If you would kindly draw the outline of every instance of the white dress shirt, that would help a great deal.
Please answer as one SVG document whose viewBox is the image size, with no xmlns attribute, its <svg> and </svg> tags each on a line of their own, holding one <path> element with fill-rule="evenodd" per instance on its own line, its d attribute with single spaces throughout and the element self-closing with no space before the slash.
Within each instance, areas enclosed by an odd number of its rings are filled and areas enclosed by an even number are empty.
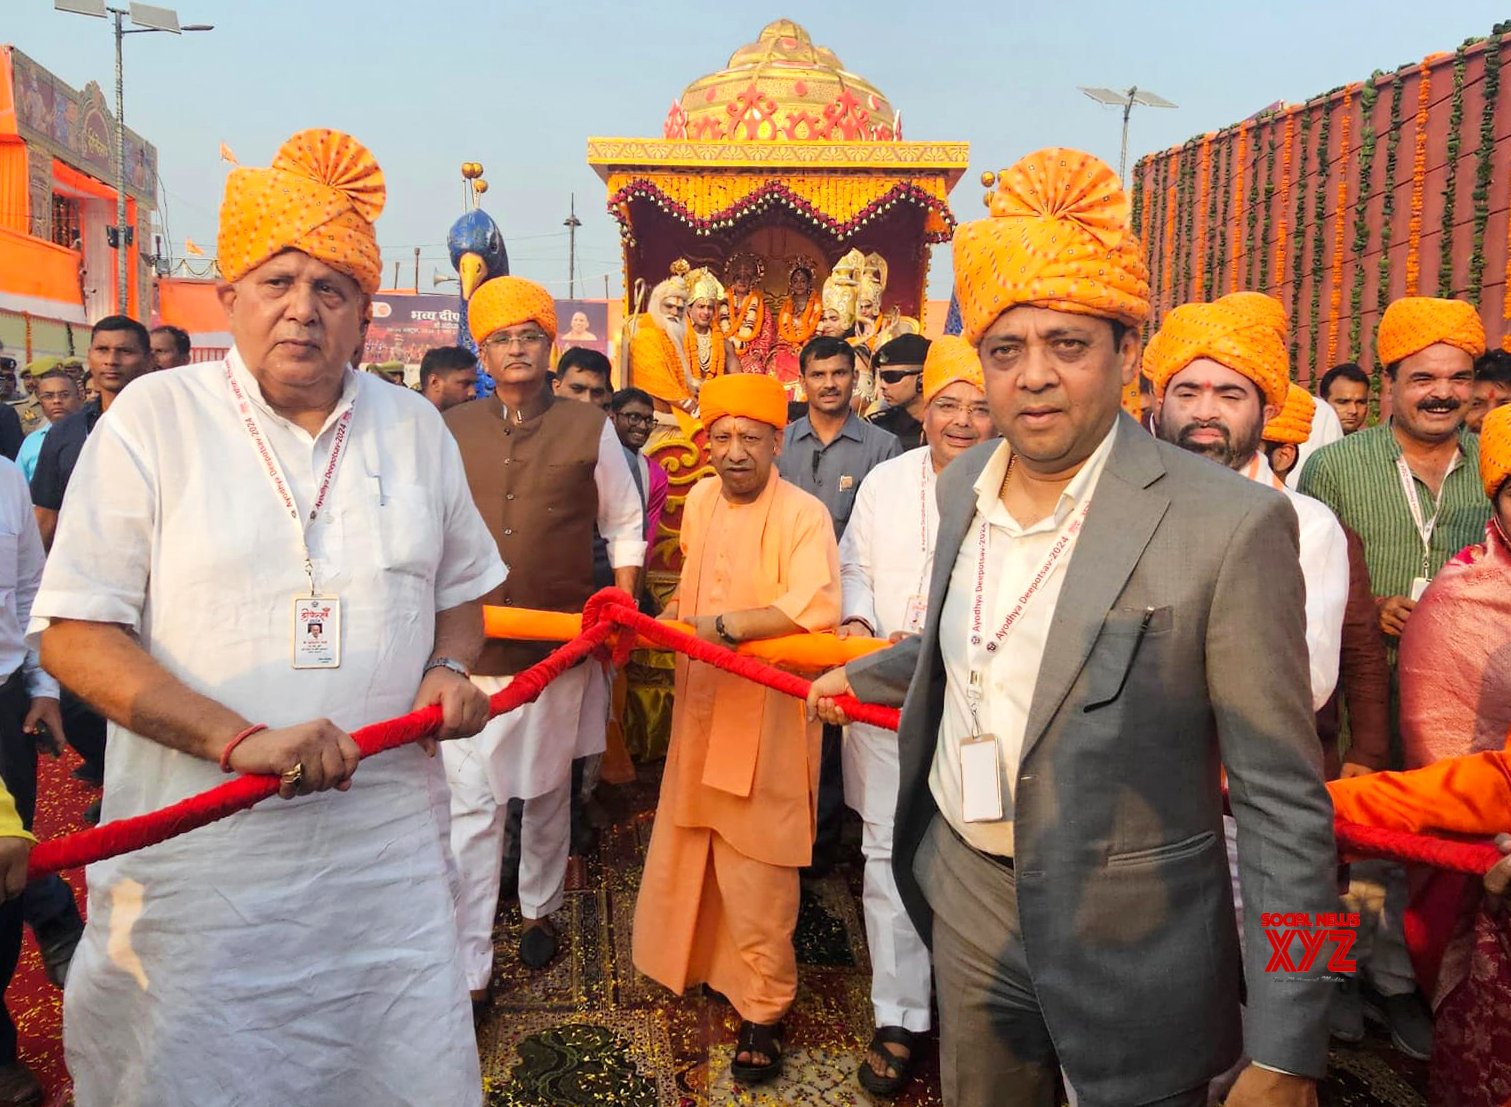
<svg viewBox="0 0 1511 1107">
<path fill-rule="evenodd" d="M 1318 398 L 1308 439 L 1299 446 L 1297 461 L 1287 478 L 1286 483 L 1292 489 L 1297 488 L 1302 470 L 1310 456 L 1323 447 L 1342 440 L 1345 436 L 1339 417 L 1330 404 Z"/>
<path fill-rule="evenodd" d="M 1299 557 L 1305 585 L 1306 634 L 1314 711 L 1319 710 L 1331 696 L 1337 684 L 1340 663 L 1342 631 L 1350 578 L 1346 541 L 1341 525 L 1328 507 L 1320 501 L 1282 486 L 1278 489 L 1287 497 L 1298 519 L 1299 535 Z M 1263 453 L 1258 453 L 1246 472 L 1255 482 L 1275 488 L 1278 482 Z"/>
<path fill-rule="evenodd" d="M 26 480 L 15 463 L 0 457 L 0 682 L 23 668 L 26 687 L 32 697 L 58 697 L 58 683 L 40 668 L 36 652 L 25 642 L 25 631 L 43 571 L 44 554 Z"/>
<path fill-rule="evenodd" d="M 1065 488 L 1052 515 L 1028 527 L 1021 526 L 1001 503 L 1000 494 L 1011 455 L 1010 445 L 1003 441 L 976 481 L 977 511 L 956 556 L 940 621 L 940 642 L 946 676 L 945 703 L 930 778 L 930 789 L 941 813 L 969 844 L 981 851 L 1008 857 L 1013 856 L 1013 795 L 1029 711 L 1059 595 L 1076 543 L 1074 536 L 994 654 L 970 645 L 979 566 L 979 534 L 986 525 L 987 547 L 982 583 L 981 638 L 991 640 L 1045 562 L 1072 518 L 1093 495 L 1119 430 L 1116 424 Z M 977 734 L 995 735 L 1004 818 L 995 822 L 965 822 L 962 805 L 961 744 Z M 973 670 L 980 673 L 981 691 L 973 718 L 968 690 Z"/>
<path fill-rule="evenodd" d="M 647 550 L 640 493 L 629 467 L 629 463 L 611 420 L 605 420 L 600 437 L 598 461 L 594 473 L 598 501 L 597 524 L 599 533 L 605 540 L 610 566 L 617 568 L 644 566 Z"/>
</svg>

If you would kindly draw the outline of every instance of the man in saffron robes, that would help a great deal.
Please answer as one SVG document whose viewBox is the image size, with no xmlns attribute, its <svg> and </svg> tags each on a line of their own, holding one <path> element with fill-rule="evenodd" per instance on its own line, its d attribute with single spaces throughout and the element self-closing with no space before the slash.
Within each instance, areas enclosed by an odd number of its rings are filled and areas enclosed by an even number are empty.
<svg viewBox="0 0 1511 1107">
<path fill-rule="evenodd" d="M 751 1083 L 772 1079 L 781 1071 L 780 1023 L 795 998 L 797 982 L 793 936 L 799 904 L 799 870 L 810 861 L 816 814 L 820 728 L 806 719 L 803 704 L 718 669 L 678 657 L 672 736 L 635 918 L 633 952 L 637 969 L 679 993 L 703 981 L 729 998 L 742 1020 L 733 1069 L 736 1079 Z M 710 379 L 701 392 L 700 411 L 718 478 L 697 484 L 687 498 L 681 536 L 683 575 L 665 616 L 692 624 L 701 638 L 733 647 L 740 642 L 829 629 L 840 615 L 839 565 L 833 525 L 823 503 L 782 479 L 774 467 L 786 419 L 786 392 L 773 376 L 741 374 Z"/>
</svg>

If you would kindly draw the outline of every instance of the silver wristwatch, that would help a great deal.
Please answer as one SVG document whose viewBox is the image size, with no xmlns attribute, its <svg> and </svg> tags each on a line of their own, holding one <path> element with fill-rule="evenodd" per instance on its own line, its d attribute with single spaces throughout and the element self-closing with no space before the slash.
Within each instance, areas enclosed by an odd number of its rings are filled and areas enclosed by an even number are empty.
<svg viewBox="0 0 1511 1107">
<path fill-rule="evenodd" d="M 435 668 L 444 668 L 467 680 L 471 678 L 470 671 L 461 663 L 454 659 L 446 657 L 437 657 L 427 663 L 422 672 L 422 678 Z"/>
</svg>

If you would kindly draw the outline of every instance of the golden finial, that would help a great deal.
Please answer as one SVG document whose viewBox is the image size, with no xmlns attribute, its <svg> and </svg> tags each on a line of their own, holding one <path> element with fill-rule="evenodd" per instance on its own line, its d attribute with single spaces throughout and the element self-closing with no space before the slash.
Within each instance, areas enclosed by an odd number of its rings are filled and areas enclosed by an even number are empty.
<svg viewBox="0 0 1511 1107">
<path fill-rule="evenodd" d="M 981 175 L 980 180 L 982 185 L 987 188 L 993 187 L 996 181 L 996 175 L 990 171 L 984 171 Z"/>
</svg>

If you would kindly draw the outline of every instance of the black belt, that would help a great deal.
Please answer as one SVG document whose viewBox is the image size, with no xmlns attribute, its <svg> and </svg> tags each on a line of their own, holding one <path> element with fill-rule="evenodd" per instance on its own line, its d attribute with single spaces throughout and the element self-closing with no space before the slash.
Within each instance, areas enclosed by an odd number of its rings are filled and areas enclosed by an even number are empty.
<svg viewBox="0 0 1511 1107">
<path fill-rule="evenodd" d="M 940 814 L 939 818 L 943 821 L 950 832 L 963 847 L 987 861 L 1010 872 L 1015 871 L 1015 863 L 1012 857 L 992 853 L 981 850 L 970 843 L 955 827 L 951 821 Z"/>
</svg>

